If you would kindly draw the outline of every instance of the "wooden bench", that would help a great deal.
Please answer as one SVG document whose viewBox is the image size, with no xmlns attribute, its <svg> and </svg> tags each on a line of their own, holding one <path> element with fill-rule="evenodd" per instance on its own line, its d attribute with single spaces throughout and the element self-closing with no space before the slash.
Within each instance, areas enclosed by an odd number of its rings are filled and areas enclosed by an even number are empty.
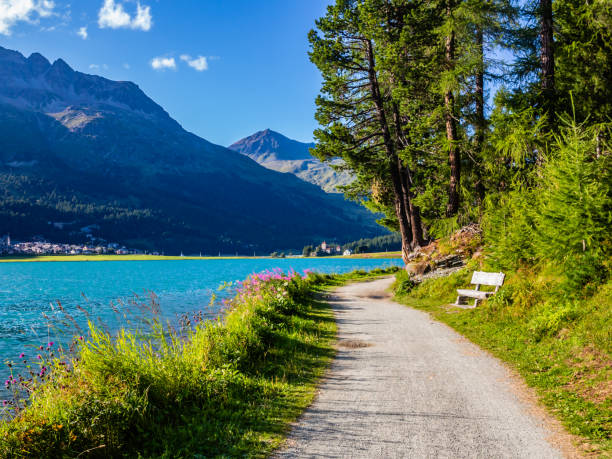
<svg viewBox="0 0 612 459">
<path fill-rule="evenodd" d="M 505 274 L 501 272 L 497 273 L 494 273 L 475 271 L 470 282 L 476 286 L 474 290 L 464 289 L 457 289 L 458 296 L 455 305 L 461 306 L 461 299 L 467 297 L 476 299 L 472 307 L 476 307 L 479 301 L 487 298 L 497 292 L 504 282 Z M 495 291 L 480 291 L 480 285 L 495 286 Z"/>
</svg>

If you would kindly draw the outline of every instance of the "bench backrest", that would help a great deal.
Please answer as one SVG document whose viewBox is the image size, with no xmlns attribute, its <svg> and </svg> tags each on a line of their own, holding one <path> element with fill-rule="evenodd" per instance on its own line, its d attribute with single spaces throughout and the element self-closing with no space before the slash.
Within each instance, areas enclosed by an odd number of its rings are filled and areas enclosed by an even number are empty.
<svg viewBox="0 0 612 459">
<path fill-rule="evenodd" d="M 503 285 L 505 274 L 501 272 L 495 273 L 475 271 L 473 274 L 471 282 L 473 284 L 493 286 L 499 287 L 499 286 Z"/>
</svg>

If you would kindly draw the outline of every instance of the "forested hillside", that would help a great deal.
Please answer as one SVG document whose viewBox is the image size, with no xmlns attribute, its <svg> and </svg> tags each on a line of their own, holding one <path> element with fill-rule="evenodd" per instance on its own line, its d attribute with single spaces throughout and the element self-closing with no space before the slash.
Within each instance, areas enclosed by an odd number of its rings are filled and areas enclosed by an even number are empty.
<svg viewBox="0 0 612 459">
<path fill-rule="evenodd" d="M 38 235 L 56 242 L 90 242 L 88 235 L 130 247 L 174 253 L 233 253 L 250 254 L 278 249 L 299 248 L 312 239 L 371 236 L 379 233 L 371 213 L 337 195 L 331 195 L 291 175 L 272 171 L 237 153 L 213 144 L 186 131 L 134 83 L 107 79 L 74 71 L 61 58 L 52 63 L 36 52 L 27 58 L 20 53 L 0 47 L 0 235 L 10 233 L 14 240 L 27 240 Z"/>
</svg>

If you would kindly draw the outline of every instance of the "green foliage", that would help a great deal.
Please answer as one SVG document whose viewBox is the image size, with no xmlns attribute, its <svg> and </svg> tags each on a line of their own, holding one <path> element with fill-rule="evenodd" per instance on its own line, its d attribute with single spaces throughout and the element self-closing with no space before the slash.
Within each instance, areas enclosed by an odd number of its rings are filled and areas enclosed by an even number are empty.
<svg viewBox="0 0 612 459">
<path fill-rule="evenodd" d="M 349 249 L 354 253 L 366 253 L 373 252 L 396 251 L 401 250 L 401 237 L 398 233 L 394 233 L 367 239 L 362 239 L 345 244 L 342 247 L 343 250 Z"/>
<path fill-rule="evenodd" d="M 583 313 L 580 302 L 574 301 L 569 301 L 565 304 L 560 304 L 558 300 L 546 302 L 540 308 L 541 312 L 533 317 L 529 321 L 528 326 L 535 341 L 539 341 L 545 336 L 551 336 L 558 332 L 562 327 L 567 326 L 572 322 L 579 318 Z"/>
<path fill-rule="evenodd" d="M 568 114 L 574 114 L 580 122 L 587 120 L 596 123 L 609 122 L 612 109 L 612 31 L 612 5 L 606 0 L 583 1 L 579 0 L 555 0 L 553 5 L 557 31 L 555 44 L 559 101 L 558 106 Z"/>
<path fill-rule="evenodd" d="M 408 294 L 418 285 L 404 269 L 396 274 L 394 283 L 392 288 L 396 295 L 401 296 Z"/>
<path fill-rule="evenodd" d="M 570 288 L 579 288 L 590 282 L 601 283 L 609 274 L 609 268 L 606 264 L 612 254 L 612 242 L 610 230 L 612 223 L 612 167 L 610 153 L 597 154 L 597 134 L 592 130 L 573 124 L 562 130 L 551 150 L 550 156 L 541 169 L 537 186 L 519 188 L 488 201 L 484 224 L 488 252 L 492 265 L 504 269 L 516 269 L 523 265 L 538 263 L 543 264 L 550 263 L 558 267 L 567 279 Z M 609 152 L 609 146 L 604 145 L 603 150 Z"/>
<path fill-rule="evenodd" d="M 444 218 L 438 218 L 432 221 L 429 230 L 429 234 L 435 238 L 443 238 L 448 237 L 455 232 L 460 229 L 461 225 L 459 224 L 457 216 L 452 217 Z"/>
<path fill-rule="evenodd" d="M 487 202 L 487 209 L 483 221 L 483 229 L 485 234 L 486 250 L 490 257 L 490 261 L 493 266 L 500 269 L 515 269 L 524 264 L 532 263 L 536 260 L 535 249 L 533 244 L 534 232 L 534 208 L 536 197 L 534 191 L 524 191 L 519 189 L 500 196 L 496 200 L 489 196 Z"/>
<path fill-rule="evenodd" d="M 538 193 L 538 210 L 536 222 L 539 258 L 546 259 L 559 264 L 574 287 L 578 287 L 592 281 L 600 283 L 607 275 L 604 263 L 612 254 L 612 160 L 609 145 L 604 145 L 605 154 L 597 155 L 597 134 L 590 130 L 573 125 L 561 132 L 551 159 L 547 161 L 542 171 L 542 185 Z M 609 130 L 603 135 L 609 138 Z"/>
</svg>

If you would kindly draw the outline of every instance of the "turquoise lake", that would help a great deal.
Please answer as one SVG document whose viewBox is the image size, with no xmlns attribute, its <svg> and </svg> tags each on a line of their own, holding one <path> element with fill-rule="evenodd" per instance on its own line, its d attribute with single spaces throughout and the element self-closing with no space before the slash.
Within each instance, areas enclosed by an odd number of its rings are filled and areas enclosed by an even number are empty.
<svg viewBox="0 0 612 459">
<path fill-rule="evenodd" d="M 122 325 L 110 305 L 119 301 L 127 303 L 137 295 L 146 299 L 152 291 L 157 295 L 163 317 L 172 321 L 182 314 L 202 310 L 214 315 L 208 306 L 211 296 L 223 282 L 242 280 L 252 273 L 277 268 L 287 271 L 291 269 L 301 273 L 305 269 L 326 273 L 343 273 L 358 269 L 370 270 L 374 268 L 401 265 L 400 259 L 290 258 L 286 259 L 186 260 L 72 262 L 32 262 L 0 263 L 0 377 L 6 377 L 8 369 L 4 363 L 8 360 L 17 360 L 21 352 L 31 355 L 36 353 L 34 347 L 51 341 L 62 341 L 61 333 L 49 328 L 43 314 L 52 317 L 61 318 L 57 302 L 81 324 L 87 320 L 76 306 L 84 308 L 95 318 L 99 318 L 112 329 Z"/>
</svg>

